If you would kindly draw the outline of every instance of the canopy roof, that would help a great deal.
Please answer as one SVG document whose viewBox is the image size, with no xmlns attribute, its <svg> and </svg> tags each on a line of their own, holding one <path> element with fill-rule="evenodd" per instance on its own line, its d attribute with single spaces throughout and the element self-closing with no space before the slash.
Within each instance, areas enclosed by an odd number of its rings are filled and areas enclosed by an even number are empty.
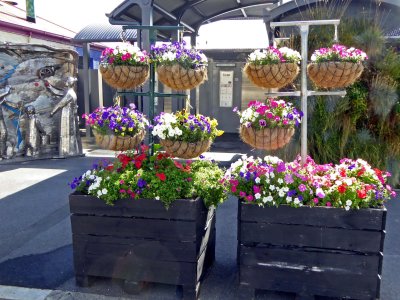
<svg viewBox="0 0 400 300">
<path fill-rule="evenodd" d="M 185 34 L 197 34 L 199 28 L 203 24 L 220 20 L 235 19 L 263 19 L 264 9 L 272 6 L 280 0 L 153 0 L 153 25 L 173 26 L 182 25 L 185 27 Z M 111 24 L 130 25 L 134 22 L 141 23 L 141 10 L 137 3 L 139 1 L 131 0 L 126 0 L 107 15 Z"/>
</svg>

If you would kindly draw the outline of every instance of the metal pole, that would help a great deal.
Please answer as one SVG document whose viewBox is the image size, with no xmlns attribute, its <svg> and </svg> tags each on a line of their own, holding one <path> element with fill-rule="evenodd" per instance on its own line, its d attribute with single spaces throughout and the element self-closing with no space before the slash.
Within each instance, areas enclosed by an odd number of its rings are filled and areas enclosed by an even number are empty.
<svg viewBox="0 0 400 300">
<path fill-rule="evenodd" d="M 83 80 L 84 94 L 84 108 L 85 114 L 90 114 L 90 109 L 91 87 L 91 79 L 89 67 L 90 49 L 90 44 L 88 43 L 84 43 L 82 49 L 83 47 L 83 74 L 84 82 Z M 86 137 L 90 139 L 91 135 L 90 126 L 86 124 Z"/>
<path fill-rule="evenodd" d="M 307 82 L 307 72 L 308 50 L 308 42 L 309 25 L 300 25 L 301 41 L 301 54 L 302 58 L 301 67 L 301 109 L 304 113 L 301 125 L 301 160 L 302 164 L 305 164 L 307 155 L 307 99 L 308 95 Z"/>
</svg>

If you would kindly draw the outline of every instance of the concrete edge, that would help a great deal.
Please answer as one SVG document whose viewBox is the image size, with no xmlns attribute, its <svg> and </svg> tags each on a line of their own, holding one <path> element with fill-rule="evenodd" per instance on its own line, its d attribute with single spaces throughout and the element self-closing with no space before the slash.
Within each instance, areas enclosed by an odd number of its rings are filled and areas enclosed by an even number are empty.
<svg viewBox="0 0 400 300">
<path fill-rule="evenodd" d="M 22 287 L 14 286 L 10 286 L 0 285 L 0 299 L 3 300 L 61 300 L 118 300 L 129 299 L 127 298 L 116 297 L 87 293 L 75 292 L 58 290 L 40 289 Z"/>
</svg>

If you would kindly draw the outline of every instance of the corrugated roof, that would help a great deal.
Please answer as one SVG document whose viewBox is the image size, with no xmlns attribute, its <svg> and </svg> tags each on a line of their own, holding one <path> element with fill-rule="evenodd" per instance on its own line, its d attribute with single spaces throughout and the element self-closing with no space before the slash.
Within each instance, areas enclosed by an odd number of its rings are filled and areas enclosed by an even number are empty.
<svg viewBox="0 0 400 300">
<path fill-rule="evenodd" d="M 88 42 L 122 42 L 122 25 L 98 24 L 92 24 L 85 27 L 77 34 L 75 36 L 72 41 L 81 43 Z M 125 39 L 128 41 L 136 41 L 137 37 L 137 31 L 130 29 L 126 31 Z"/>
</svg>

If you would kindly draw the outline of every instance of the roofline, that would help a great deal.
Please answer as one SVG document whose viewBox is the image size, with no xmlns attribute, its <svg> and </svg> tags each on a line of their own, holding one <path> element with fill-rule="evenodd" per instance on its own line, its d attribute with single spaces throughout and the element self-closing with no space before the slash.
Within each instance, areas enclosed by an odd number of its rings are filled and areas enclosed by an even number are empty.
<svg viewBox="0 0 400 300">
<path fill-rule="evenodd" d="M 69 45 L 74 47 L 77 46 L 81 46 L 72 38 L 52 33 L 45 31 L 23 26 L 18 25 L 0 20 L 0 29 L 8 32 L 26 36 L 29 37 L 60 43 Z M 91 45 L 91 47 L 97 50 L 102 50 L 106 48 L 106 46 L 100 45 Z M 92 41 L 95 42 L 103 42 L 101 41 Z"/>
<path fill-rule="evenodd" d="M 18 25 L 3 21 L 0 20 L 0 29 L 4 29 L 6 31 L 19 34 L 21 35 L 30 36 L 34 38 L 40 38 L 45 40 L 49 40 L 55 42 L 70 44 L 71 42 L 71 38 L 64 36 L 32 28 L 24 26 Z"/>
</svg>

